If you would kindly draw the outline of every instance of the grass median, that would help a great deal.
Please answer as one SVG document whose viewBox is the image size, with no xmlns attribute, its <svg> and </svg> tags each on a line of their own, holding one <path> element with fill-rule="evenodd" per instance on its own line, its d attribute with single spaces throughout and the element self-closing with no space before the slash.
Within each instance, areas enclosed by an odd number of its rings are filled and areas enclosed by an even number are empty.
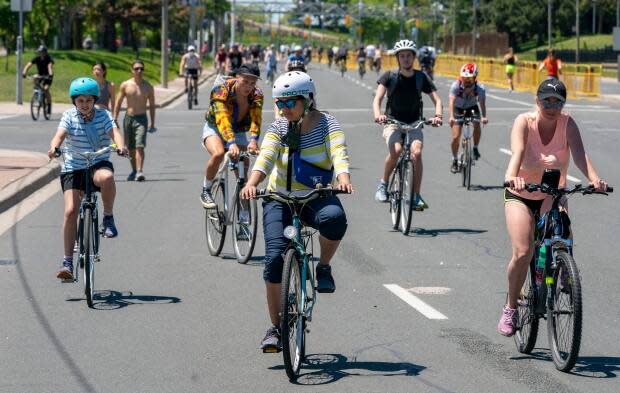
<svg viewBox="0 0 620 393">
<path fill-rule="evenodd" d="M 54 61 L 54 77 L 51 89 L 53 102 L 60 103 L 71 103 L 68 93 L 68 89 L 71 81 L 80 76 L 92 76 L 92 66 L 95 62 L 102 61 L 107 66 L 107 79 L 112 82 L 118 87 L 121 82 L 131 77 L 131 64 L 136 58 L 140 58 L 145 64 L 144 78 L 154 85 L 160 83 L 160 52 L 148 49 L 141 49 L 139 53 L 129 49 L 120 49 L 116 54 L 105 50 L 83 50 L 49 51 Z M 15 76 L 16 60 L 14 54 L 0 60 L 0 101 L 15 101 L 16 95 L 15 91 L 16 87 Z M 180 55 L 175 54 L 169 63 L 169 79 L 175 79 L 178 70 Z M 29 102 L 32 89 L 32 82 L 24 79 L 23 90 L 23 102 Z M 37 55 L 32 51 L 26 51 L 23 57 L 24 66 Z M 30 75 L 36 73 L 36 65 L 29 70 Z"/>
</svg>

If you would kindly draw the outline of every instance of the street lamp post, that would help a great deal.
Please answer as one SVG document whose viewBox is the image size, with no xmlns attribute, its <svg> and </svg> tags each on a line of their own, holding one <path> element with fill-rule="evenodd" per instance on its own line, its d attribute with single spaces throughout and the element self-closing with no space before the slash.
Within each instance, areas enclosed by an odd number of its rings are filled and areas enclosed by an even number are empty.
<svg viewBox="0 0 620 393">
<path fill-rule="evenodd" d="M 235 40 L 235 27 L 236 29 L 235 22 L 235 16 L 236 0 L 232 0 L 231 10 L 230 15 L 230 30 L 231 28 L 230 35 L 230 44 L 231 48 L 234 44 Z"/>
<path fill-rule="evenodd" d="M 580 21 L 579 0 L 575 0 L 576 14 L 576 23 L 575 27 L 576 35 L 576 45 L 575 60 L 577 64 L 580 62 Z"/>
<path fill-rule="evenodd" d="M 20 0 L 19 5 L 19 35 L 17 38 L 17 43 L 16 76 L 16 102 L 18 105 L 22 105 L 22 86 L 22 63 L 23 41 L 23 17 L 24 7 L 23 0 Z"/>
<path fill-rule="evenodd" d="M 362 0 L 359 0 L 358 5 L 358 23 L 359 45 L 363 44 L 362 43 L 362 15 L 364 4 Z"/>
<path fill-rule="evenodd" d="M 168 16 L 168 0 L 162 0 L 162 14 L 161 37 L 161 69 L 160 74 L 161 84 L 163 88 L 167 88 L 168 82 Z"/>
<path fill-rule="evenodd" d="M 478 0 L 473 0 L 473 19 L 472 40 L 472 57 L 476 57 L 476 48 L 477 28 L 477 6 Z"/>
<path fill-rule="evenodd" d="M 592 34 L 596 34 L 596 5 L 597 1 L 596 0 L 592 0 L 593 13 L 592 16 Z"/>
<path fill-rule="evenodd" d="M 456 0 L 453 0 L 453 16 L 452 37 L 452 52 L 455 56 L 456 52 L 456 36 L 455 38 L 456 32 L 456 25 L 457 21 L 456 19 L 457 15 L 456 8 L 457 10 L 456 4 Z"/>
</svg>

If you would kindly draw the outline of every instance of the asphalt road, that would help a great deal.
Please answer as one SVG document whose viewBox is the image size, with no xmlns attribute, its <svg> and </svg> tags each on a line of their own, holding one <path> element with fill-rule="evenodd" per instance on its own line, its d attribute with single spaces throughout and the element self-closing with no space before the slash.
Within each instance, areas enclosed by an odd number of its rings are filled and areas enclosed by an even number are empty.
<svg viewBox="0 0 620 393">
<path fill-rule="evenodd" d="M 350 227 L 333 263 L 338 288 L 335 294 L 319 296 L 307 344 L 308 361 L 295 385 L 287 380 L 280 355 L 262 354 L 257 347 L 268 325 L 262 271 L 263 242 L 259 237 L 254 259 L 247 265 L 236 264 L 229 240 L 222 258 L 209 257 L 205 243 L 204 212 L 198 200 L 206 155 L 199 142 L 209 83 L 202 88 L 199 108 L 188 112 L 182 103 L 157 112 L 158 133 L 149 135 L 144 183 L 125 182 L 130 164 L 115 157 L 118 193 L 115 212 L 120 237 L 102 242 L 102 262 L 96 266 L 98 298 L 94 311 L 87 308 L 81 285 L 61 284 L 53 277 L 62 257 L 61 230 L 63 203 L 59 191 L 0 237 L 0 294 L 3 316 L 0 322 L 0 392 L 465 392 L 532 391 L 619 392 L 620 344 L 616 333 L 620 318 L 619 266 L 615 249 L 620 229 L 617 197 L 574 197 L 569 206 L 576 242 L 574 254 L 581 271 L 584 300 L 583 337 L 579 361 L 571 374 L 557 372 L 551 362 L 544 321 L 532 355 L 519 355 L 512 339 L 498 335 L 496 328 L 506 291 L 505 269 L 511 253 L 503 213 L 501 182 L 508 162 L 509 132 L 515 116 L 534 107 L 532 95 L 489 88 L 489 124 L 483 129 L 482 158 L 474 166 L 472 192 L 460 187 L 460 177 L 450 174 L 449 128 L 425 129 L 423 195 L 431 209 L 414 215 L 414 230 L 408 238 L 391 230 L 387 207 L 372 200 L 386 151 L 379 127 L 372 123 L 371 104 L 375 75 L 358 84 L 352 71 L 349 78 L 315 66 L 309 71 L 317 82 L 319 107 L 336 115 L 347 135 L 356 194 L 342 197 Z M 601 174 L 611 185 L 620 186 L 617 156 L 620 140 L 617 104 L 597 101 L 571 102 L 566 108 L 579 124 L 587 151 Z M 0 120 L 2 148 L 46 151 L 59 120 L 34 122 L 23 116 Z M 388 290 L 387 284 L 399 285 L 447 318 L 431 320 Z M 448 80 L 438 79 L 441 98 L 447 103 Z M 274 119 L 271 104 L 265 107 L 264 126 Z M 568 172 L 577 179 L 585 178 L 573 165 Z"/>
</svg>

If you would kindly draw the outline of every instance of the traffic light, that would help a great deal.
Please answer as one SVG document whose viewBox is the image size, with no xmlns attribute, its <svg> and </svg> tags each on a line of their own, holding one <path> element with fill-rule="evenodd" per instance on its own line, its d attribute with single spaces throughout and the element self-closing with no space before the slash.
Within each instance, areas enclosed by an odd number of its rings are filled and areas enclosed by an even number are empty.
<svg viewBox="0 0 620 393">
<path fill-rule="evenodd" d="M 351 19 L 350 15 L 345 15 L 344 18 L 344 22 L 346 27 L 350 27 L 351 23 Z"/>
</svg>

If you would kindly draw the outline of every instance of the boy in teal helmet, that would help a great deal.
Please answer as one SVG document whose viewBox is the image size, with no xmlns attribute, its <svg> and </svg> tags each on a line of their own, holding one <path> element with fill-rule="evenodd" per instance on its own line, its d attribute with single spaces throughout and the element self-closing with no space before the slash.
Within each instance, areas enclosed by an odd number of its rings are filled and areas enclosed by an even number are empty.
<svg viewBox="0 0 620 393">
<path fill-rule="evenodd" d="M 77 221 L 79 210 L 81 193 L 85 190 L 86 183 L 85 174 L 86 162 L 81 156 L 72 154 L 71 151 L 96 151 L 111 144 L 112 139 L 118 147 L 117 152 L 120 156 L 127 154 L 124 139 L 108 110 L 95 108 L 95 103 L 100 93 L 98 83 L 91 78 L 83 77 L 73 80 L 68 91 L 75 107 L 64 112 L 56 133 L 51 141 L 48 156 L 52 159 L 63 141 L 67 150 L 62 161 L 60 180 L 64 198 L 64 215 L 63 230 L 64 256 L 61 269 L 57 273 L 58 279 L 73 281 L 73 251 L 77 229 Z M 116 190 L 113 174 L 114 170 L 108 154 L 95 158 L 92 169 L 92 181 L 97 191 L 101 191 L 103 206 L 102 232 L 104 237 L 112 238 L 118 235 L 113 216 L 113 207 Z"/>
</svg>

